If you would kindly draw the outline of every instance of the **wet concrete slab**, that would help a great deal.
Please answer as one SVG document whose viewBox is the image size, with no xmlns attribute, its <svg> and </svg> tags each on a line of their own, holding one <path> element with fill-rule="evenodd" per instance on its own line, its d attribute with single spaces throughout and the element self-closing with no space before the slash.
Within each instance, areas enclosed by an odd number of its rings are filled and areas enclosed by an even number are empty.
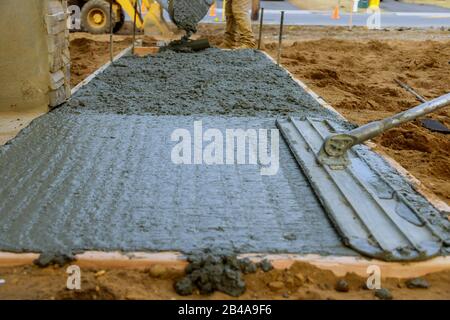
<svg viewBox="0 0 450 320">
<path fill-rule="evenodd" d="M 275 176 L 261 176 L 259 165 L 176 165 L 171 162 L 171 149 L 177 143 L 170 140 L 172 131 L 181 127 L 192 131 L 194 121 L 201 119 L 204 129 L 215 128 L 222 130 L 229 128 L 275 128 L 272 119 L 246 118 L 116 115 L 112 114 L 76 115 L 60 112 L 53 112 L 33 123 L 1 157 L 0 170 L 3 174 L 0 207 L 0 246 L 3 250 L 22 251 L 84 250 L 91 249 L 135 251 L 140 250 L 178 250 L 186 252 L 198 249 L 211 248 L 226 249 L 238 252 L 276 252 L 338 254 L 352 254 L 342 244 L 284 142 L 280 148 L 280 169 Z"/>
<path fill-rule="evenodd" d="M 231 250 L 237 253 L 263 252 L 282 253 L 316 253 L 326 255 L 355 255 L 341 241 L 284 141 L 280 139 L 280 168 L 275 176 L 261 176 L 260 165 L 176 165 L 171 160 L 171 152 L 175 143 L 170 138 L 174 130 L 182 128 L 192 131 L 194 121 L 201 120 L 205 129 L 275 129 L 275 119 L 289 115 L 302 116 L 307 115 L 336 121 L 343 127 L 351 127 L 323 108 L 292 80 L 285 71 L 276 66 L 262 54 L 250 50 L 233 52 L 211 49 L 201 53 L 177 54 L 170 52 L 147 58 L 124 57 L 82 89 L 64 106 L 35 120 L 14 139 L 0 149 L 0 250 L 17 252 L 74 251 L 94 250 L 149 251 L 177 250 L 187 252 L 206 248 Z M 359 150 L 424 216 L 433 217 L 440 223 L 439 213 L 403 179 L 378 156 L 364 147 Z"/>
</svg>

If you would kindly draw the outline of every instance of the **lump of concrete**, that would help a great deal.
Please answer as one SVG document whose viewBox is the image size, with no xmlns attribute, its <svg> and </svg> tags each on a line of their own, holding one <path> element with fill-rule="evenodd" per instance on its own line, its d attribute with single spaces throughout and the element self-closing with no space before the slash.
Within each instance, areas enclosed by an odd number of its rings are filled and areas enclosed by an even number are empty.
<svg viewBox="0 0 450 320">
<path fill-rule="evenodd" d="M 384 288 L 380 288 L 382 289 L 376 289 L 374 293 L 375 297 L 376 297 L 382 300 L 392 300 L 393 298 L 392 294 L 391 293 L 388 289 Z"/>
<path fill-rule="evenodd" d="M 192 294 L 194 289 L 194 285 L 190 278 L 189 277 L 185 277 L 176 282 L 174 288 L 177 293 L 182 296 L 187 296 Z"/>
<path fill-rule="evenodd" d="M 246 286 L 241 269 L 241 264 L 236 256 L 220 256 L 209 254 L 192 255 L 188 260 L 190 263 L 185 270 L 186 276 L 179 280 L 174 284 L 174 288 L 177 293 L 184 296 L 192 294 L 196 288 L 201 294 L 206 295 L 211 294 L 216 291 L 219 291 L 234 297 L 242 295 L 246 291 Z M 244 264 L 249 265 L 246 261 Z"/>
<path fill-rule="evenodd" d="M 190 40 L 188 40 L 184 38 L 180 39 L 182 40 L 175 40 L 171 42 L 167 45 L 163 47 L 160 48 L 160 52 L 164 52 L 169 50 L 172 51 L 179 53 L 191 53 L 203 50 L 210 48 L 210 45 L 208 39 Z"/>
<path fill-rule="evenodd" d="M 256 273 L 257 269 L 257 265 L 249 259 L 247 258 L 245 258 L 239 261 L 241 270 L 244 274 L 255 273 Z"/>
<path fill-rule="evenodd" d="M 349 286 L 347 281 L 343 279 L 340 279 L 336 284 L 335 286 L 335 290 L 339 292 L 348 292 L 349 290 Z"/>
<path fill-rule="evenodd" d="M 414 278 L 406 281 L 406 286 L 410 289 L 428 289 L 430 286 L 426 279 L 420 278 Z"/>
<path fill-rule="evenodd" d="M 272 270 L 273 268 L 273 266 L 269 260 L 265 259 L 263 260 L 262 261 L 258 263 L 258 267 L 260 267 L 264 272 L 268 272 Z"/>
<path fill-rule="evenodd" d="M 38 266 L 42 268 L 44 268 L 51 265 L 57 265 L 61 267 L 75 260 L 75 256 L 71 253 L 48 252 L 43 252 L 45 253 L 41 253 L 38 259 L 34 260 L 33 263 Z"/>
</svg>

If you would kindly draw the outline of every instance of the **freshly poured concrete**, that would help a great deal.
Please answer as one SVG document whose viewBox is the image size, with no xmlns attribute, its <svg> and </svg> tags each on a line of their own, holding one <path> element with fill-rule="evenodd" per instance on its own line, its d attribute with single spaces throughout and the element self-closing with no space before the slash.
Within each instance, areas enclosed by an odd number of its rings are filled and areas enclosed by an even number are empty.
<svg viewBox="0 0 450 320">
<path fill-rule="evenodd" d="M 261 176 L 259 166 L 243 165 L 174 165 L 170 158 L 172 147 L 177 143 L 170 140 L 171 133 L 178 128 L 192 129 L 195 120 L 202 120 L 204 128 L 231 129 L 240 128 L 275 129 L 275 117 L 290 115 L 306 115 L 337 120 L 336 116 L 323 108 L 292 81 L 287 74 L 261 54 L 253 51 L 227 52 L 213 50 L 192 54 L 176 54 L 169 52 L 150 58 L 125 57 L 78 92 L 68 104 L 36 120 L 10 143 L 0 149 L 0 251 L 81 251 L 91 249 L 99 250 L 148 251 L 178 250 L 186 252 L 207 248 L 232 250 L 238 253 L 265 252 L 313 253 L 340 255 L 356 254 L 342 244 L 285 143 L 280 140 L 280 170 L 276 176 Z M 424 215 L 434 216 L 439 227 L 446 227 L 438 213 L 378 156 L 362 147 L 367 157 Z"/>
<path fill-rule="evenodd" d="M 103 112 L 123 114 L 187 115 L 198 114 L 204 115 L 255 116 L 315 115 L 335 119 L 335 115 L 321 106 L 298 86 L 283 70 L 274 64 L 263 54 L 252 50 L 234 51 L 224 51 L 216 49 L 209 49 L 202 52 L 186 54 L 181 54 L 167 51 L 154 57 L 138 58 L 128 56 L 121 59 L 81 90 L 68 104 L 78 112 Z"/>
<path fill-rule="evenodd" d="M 230 249 L 239 252 L 289 252 L 349 254 L 349 250 L 343 247 L 285 144 L 281 146 L 281 169 L 274 177 L 260 175 L 259 167 L 246 165 L 236 166 L 176 165 L 171 162 L 170 154 L 175 142 L 170 141 L 171 132 L 177 128 L 192 129 L 194 117 L 165 117 L 104 114 L 96 115 L 72 115 L 61 112 L 54 112 L 36 121 L 2 156 L 0 167 L 2 188 L 0 207 L 0 248 L 9 251 L 38 251 L 99 249 L 132 251 L 145 250 L 173 250 L 190 251 L 202 248 Z M 204 127 L 225 128 L 275 128 L 272 120 L 241 118 L 202 118 Z M 36 148 L 37 140 L 47 148 Z"/>
</svg>

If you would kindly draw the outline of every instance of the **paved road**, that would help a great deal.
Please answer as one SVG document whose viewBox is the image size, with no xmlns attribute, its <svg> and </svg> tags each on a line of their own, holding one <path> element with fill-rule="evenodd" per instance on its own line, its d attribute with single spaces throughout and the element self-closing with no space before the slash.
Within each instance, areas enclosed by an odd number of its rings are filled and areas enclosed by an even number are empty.
<svg viewBox="0 0 450 320">
<path fill-rule="evenodd" d="M 431 6 L 412 5 L 398 2 L 391 0 L 383 4 L 383 9 L 390 8 L 400 10 L 396 12 L 387 12 L 383 11 L 381 14 L 381 28 L 392 27 L 415 27 L 419 28 L 436 27 L 450 27 L 450 9 Z M 341 14 L 341 20 L 331 20 L 331 12 L 321 11 L 312 11 L 300 10 L 288 2 L 270 1 L 262 1 L 261 6 L 265 8 L 265 24 L 278 24 L 280 20 L 280 10 L 286 11 L 285 23 L 289 25 L 313 25 L 336 26 L 344 26 L 348 25 L 350 18 L 350 14 L 344 13 Z M 356 26 L 366 26 L 370 15 L 365 13 L 353 14 L 353 24 Z M 210 23 L 218 23 L 217 19 L 208 16 L 202 21 Z M 217 13 L 218 17 L 222 16 L 221 2 L 219 1 Z M 416 11 L 420 9 L 428 10 L 430 11 Z"/>
<path fill-rule="evenodd" d="M 438 27 L 446 27 L 450 28 L 450 9 L 433 6 L 426 6 L 402 3 L 392 0 L 385 0 L 382 6 L 381 23 L 381 28 L 394 27 L 415 27 L 419 28 Z M 262 1 L 261 6 L 265 8 L 265 24 L 279 24 L 280 18 L 280 11 L 283 10 L 286 12 L 285 24 L 290 25 L 312 25 L 335 26 L 344 26 L 349 25 L 350 15 L 346 13 L 341 13 L 341 20 L 331 20 L 331 12 L 321 11 L 311 11 L 301 10 L 287 1 Z M 353 24 L 356 26 L 366 26 L 369 15 L 364 13 L 353 14 Z M 215 23 L 221 23 L 222 9 L 222 2 L 218 1 L 217 15 L 219 19 L 207 16 L 202 22 Z M 169 15 L 165 12 L 165 18 L 170 21 Z M 130 20 L 128 16 L 126 20 Z"/>
<path fill-rule="evenodd" d="M 417 4 L 413 4 L 401 2 L 394 0 L 384 0 L 381 4 L 381 9 L 385 11 L 396 12 L 450 12 L 450 9 L 437 6 L 429 5 Z"/>
<path fill-rule="evenodd" d="M 449 13 L 450 9 L 437 6 L 430 5 L 414 4 L 406 3 L 394 0 L 383 0 L 380 7 L 383 11 L 396 12 L 445 12 Z M 261 6 L 267 9 L 286 10 L 299 10 L 299 8 L 286 0 L 284 1 L 261 1 Z M 218 0 L 218 7 L 222 7 L 222 1 Z"/>
</svg>

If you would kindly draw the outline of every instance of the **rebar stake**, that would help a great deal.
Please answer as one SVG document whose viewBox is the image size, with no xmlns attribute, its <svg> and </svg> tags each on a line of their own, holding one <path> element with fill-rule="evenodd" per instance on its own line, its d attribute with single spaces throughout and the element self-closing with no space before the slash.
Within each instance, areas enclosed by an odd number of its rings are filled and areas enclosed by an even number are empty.
<svg viewBox="0 0 450 320">
<path fill-rule="evenodd" d="M 260 24 L 259 29 L 259 35 L 258 46 L 258 50 L 260 50 L 261 49 L 262 37 L 263 22 L 264 16 L 264 8 L 261 8 Z"/>
<path fill-rule="evenodd" d="M 113 4 L 111 0 L 109 8 L 110 10 L 109 14 L 110 24 L 110 61 L 112 65 L 113 63 L 113 22 L 112 24 L 113 17 L 112 12 L 113 12 L 112 8 Z"/>
<path fill-rule="evenodd" d="M 279 66 L 280 62 L 282 48 L 282 44 L 283 32 L 284 19 L 285 11 L 281 11 L 280 32 L 279 35 L 278 55 L 277 58 L 277 63 Z"/>
<path fill-rule="evenodd" d="M 132 48 L 132 53 L 134 56 L 135 52 L 136 31 L 136 27 L 137 11 L 137 0 L 135 0 L 134 7 L 134 18 L 133 31 Z"/>
</svg>

